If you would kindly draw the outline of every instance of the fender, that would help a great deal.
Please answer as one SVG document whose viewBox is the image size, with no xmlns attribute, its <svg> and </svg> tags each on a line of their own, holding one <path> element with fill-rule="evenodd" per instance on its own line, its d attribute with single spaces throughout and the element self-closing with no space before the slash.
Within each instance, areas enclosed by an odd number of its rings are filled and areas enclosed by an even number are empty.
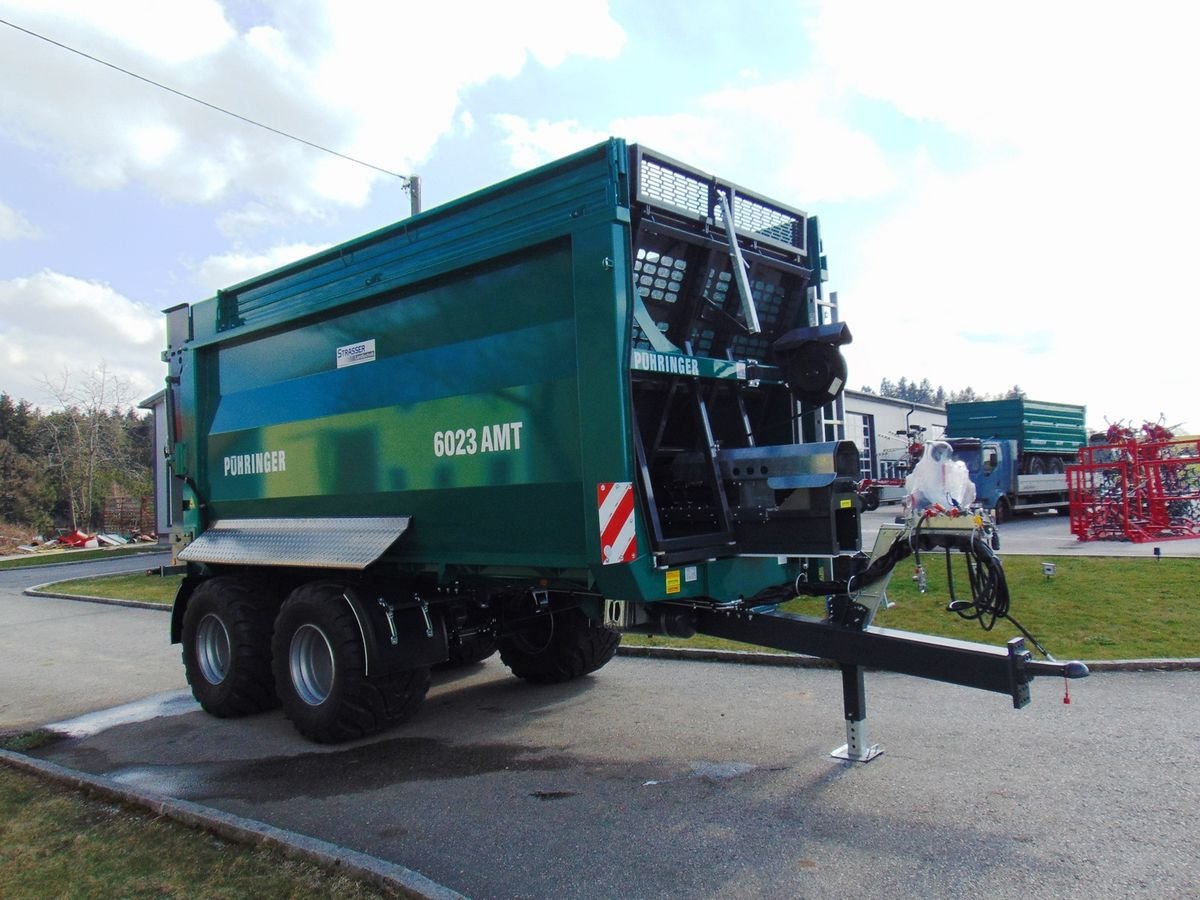
<svg viewBox="0 0 1200 900">
<path fill-rule="evenodd" d="M 448 643 L 444 619 L 437 611 L 422 604 L 418 598 L 401 603 L 365 588 L 353 589 L 346 586 L 340 596 L 354 614 L 363 640 L 366 675 L 370 677 L 393 674 L 404 670 L 431 666 L 448 660 Z"/>
<path fill-rule="evenodd" d="M 184 615 L 191 595 L 195 590 L 205 579 L 190 575 L 186 575 L 181 582 L 172 606 L 170 629 L 170 644 L 179 644 L 182 640 L 182 631 Z"/>
</svg>

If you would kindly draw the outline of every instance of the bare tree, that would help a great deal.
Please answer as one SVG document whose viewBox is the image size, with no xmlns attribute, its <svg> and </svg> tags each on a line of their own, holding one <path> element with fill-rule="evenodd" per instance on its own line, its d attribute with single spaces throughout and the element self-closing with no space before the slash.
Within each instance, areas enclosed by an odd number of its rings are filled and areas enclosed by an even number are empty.
<svg viewBox="0 0 1200 900">
<path fill-rule="evenodd" d="M 97 476 L 101 471 L 114 469 L 120 465 L 123 436 L 120 419 L 122 407 L 130 404 L 131 392 L 129 383 L 113 375 L 103 361 L 96 369 L 78 375 L 65 370 L 58 379 L 42 378 L 43 385 L 61 407 L 45 417 L 47 466 L 57 477 L 69 506 L 69 514 L 73 528 L 90 527 L 95 514 Z"/>
</svg>

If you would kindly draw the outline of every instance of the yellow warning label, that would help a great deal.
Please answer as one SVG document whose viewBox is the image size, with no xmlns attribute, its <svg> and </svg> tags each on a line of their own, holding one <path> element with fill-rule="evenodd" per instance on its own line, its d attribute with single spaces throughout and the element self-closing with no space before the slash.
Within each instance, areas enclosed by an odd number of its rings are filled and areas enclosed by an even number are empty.
<svg viewBox="0 0 1200 900">
<path fill-rule="evenodd" d="M 840 500 L 840 508 L 844 509 L 853 507 L 853 500 L 848 498 Z"/>
<path fill-rule="evenodd" d="M 666 573 L 666 593 L 669 594 L 679 593 L 681 589 L 681 570 L 668 570 Z"/>
</svg>

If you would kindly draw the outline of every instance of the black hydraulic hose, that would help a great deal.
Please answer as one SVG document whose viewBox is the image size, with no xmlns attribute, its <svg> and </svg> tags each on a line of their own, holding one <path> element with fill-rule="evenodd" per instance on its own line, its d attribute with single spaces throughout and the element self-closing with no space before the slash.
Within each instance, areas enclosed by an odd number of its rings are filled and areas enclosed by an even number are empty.
<svg viewBox="0 0 1200 900">
<path fill-rule="evenodd" d="M 1010 613 L 1011 599 L 1002 563 L 979 530 L 972 532 L 968 545 L 958 547 L 964 554 L 971 594 L 970 600 L 956 597 L 950 546 L 945 548 L 948 584 L 950 599 L 947 609 L 965 619 L 978 621 L 983 630 L 992 631 L 998 619 L 1008 620 L 1048 660 L 1054 659 L 1042 644 Z M 919 564 L 923 517 L 909 533 L 899 535 L 888 549 L 864 570 L 844 580 L 809 582 L 798 581 L 793 587 L 796 594 L 808 596 L 850 595 L 879 580 L 911 554 Z"/>
</svg>

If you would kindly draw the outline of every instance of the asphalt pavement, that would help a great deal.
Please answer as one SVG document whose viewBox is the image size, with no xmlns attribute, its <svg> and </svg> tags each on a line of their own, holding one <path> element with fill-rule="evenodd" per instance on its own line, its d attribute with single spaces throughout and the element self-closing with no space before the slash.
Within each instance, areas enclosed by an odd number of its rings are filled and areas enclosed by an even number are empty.
<svg viewBox="0 0 1200 900">
<path fill-rule="evenodd" d="M 425 707 L 411 723 L 365 741 L 327 748 L 301 740 L 279 712 L 229 722 L 200 713 L 185 691 L 177 647 L 168 646 L 164 613 L 21 596 L 16 587 L 71 575 L 0 572 L 0 731 L 19 721 L 57 722 L 65 737 L 35 755 L 141 796 L 173 798 L 361 852 L 472 897 L 817 897 L 853 894 L 946 897 L 1193 896 L 1200 882 L 1200 768 L 1193 757 L 1200 740 L 1199 672 L 1105 672 L 1071 684 L 1069 705 L 1060 679 L 1036 679 L 1031 707 L 1018 711 L 1002 696 L 885 673 L 867 673 L 868 729 L 886 753 L 866 766 L 832 759 L 827 752 L 845 741 L 838 672 L 620 657 L 596 674 L 566 685 L 534 687 L 514 679 L 497 660 L 437 677 Z M 1065 518 L 1003 525 L 1002 553 L 1040 529 L 1065 531 Z M 30 691 L 40 698 L 42 715 L 15 712 L 12 697 Z M 1058 555 L 1043 534 L 1038 552 Z"/>
<path fill-rule="evenodd" d="M 168 552 L 89 562 L 0 570 L 0 732 L 26 729 L 186 687 L 178 649 L 167 642 L 167 618 L 160 611 L 24 596 L 22 591 L 32 585 L 81 577 L 156 568 L 169 562 Z"/>
<path fill-rule="evenodd" d="M 1068 516 L 1050 512 L 1019 516 L 999 526 L 1000 555 L 1088 556 L 1101 557 L 1155 558 L 1155 548 L 1161 558 L 1200 558 L 1200 539 L 1166 540 L 1149 543 L 1135 543 L 1127 541 L 1079 541 L 1071 534 Z M 889 504 L 862 515 L 863 546 L 869 550 L 881 524 L 894 522 L 900 510 L 899 505 Z"/>
<path fill-rule="evenodd" d="M 1197 673 L 1101 673 L 1072 684 L 1069 706 L 1058 679 L 1036 680 L 1032 705 L 1018 712 L 1005 697 L 883 673 L 867 674 L 870 735 L 886 752 L 866 766 L 832 759 L 827 752 L 844 740 L 838 672 L 619 657 L 595 675 L 567 685 L 536 687 L 517 681 L 495 660 L 436 681 L 425 709 L 409 724 L 367 741 L 329 748 L 302 741 L 278 712 L 230 722 L 190 711 L 122 725 L 42 749 L 36 755 L 146 794 L 173 797 L 331 842 L 413 870 L 467 896 L 540 898 L 885 896 L 996 897 L 1194 896 L 1200 876 L 1200 770 L 1193 756 L 1200 737 Z"/>
</svg>

